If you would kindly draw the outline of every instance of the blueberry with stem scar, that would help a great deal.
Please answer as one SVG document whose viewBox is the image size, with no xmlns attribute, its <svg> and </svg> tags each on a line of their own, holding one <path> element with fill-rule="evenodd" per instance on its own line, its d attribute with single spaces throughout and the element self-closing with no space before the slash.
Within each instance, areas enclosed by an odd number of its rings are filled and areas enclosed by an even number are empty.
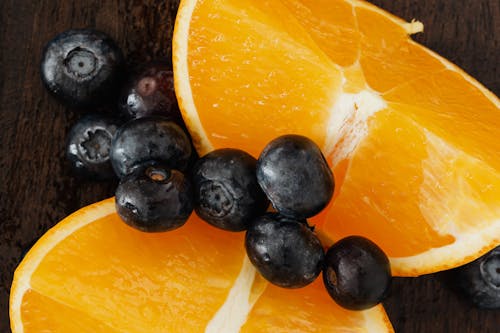
<svg viewBox="0 0 500 333">
<path fill-rule="evenodd" d="M 79 108 L 102 105 L 115 96 L 116 88 L 122 69 L 124 58 L 120 49 L 110 36 L 102 32 L 90 29 L 67 30 L 58 35 L 48 42 L 44 49 L 41 64 L 41 72 L 42 80 L 47 89 L 61 101 L 72 107 Z"/>
</svg>

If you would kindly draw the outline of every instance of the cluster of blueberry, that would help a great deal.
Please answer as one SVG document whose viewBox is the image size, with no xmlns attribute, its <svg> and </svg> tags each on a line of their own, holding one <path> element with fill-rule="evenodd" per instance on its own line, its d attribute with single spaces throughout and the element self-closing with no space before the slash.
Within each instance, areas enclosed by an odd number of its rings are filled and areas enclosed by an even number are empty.
<svg viewBox="0 0 500 333">
<path fill-rule="evenodd" d="M 118 176 L 120 181 L 116 191 L 116 210 L 125 223 L 144 232 L 162 232 L 179 228 L 187 221 L 193 210 L 204 220 L 216 227 L 233 232 L 246 231 L 245 246 L 249 258 L 259 272 L 270 282 L 285 288 L 300 288 L 314 281 L 323 269 L 326 289 L 338 303 L 350 309 L 364 309 L 379 303 L 387 293 L 391 278 L 388 259 L 375 244 L 361 237 L 351 237 L 338 242 L 325 253 L 322 244 L 306 219 L 319 213 L 333 197 L 334 177 L 318 146 L 308 138 L 296 135 L 282 136 L 269 143 L 258 159 L 241 150 L 228 148 L 216 150 L 198 159 L 183 125 L 174 94 L 172 72 L 164 65 L 156 63 L 148 66 L 127 82 L 121 93 L 119 107 L 129 119 L 125 123 L 122 118 L 94 114 L 82 117 L 70 130 L 67 147 L 67 155 L 78 174 L 100 179 Z M 77 108 L 88 108 L 104 102 L 115 93 L 121 79 L 123 55 L 112 39 L 101 32 L 90 30 L 70 30 L 55 37 L 45 48 L 42 64 L 42 79 L 49 91 L 68 105 Z"/>
<path fill-rule="evenodd" d="M 391 280 L 390 264 L 387 257 L 379 247 L 365 237 L 351 236 L 337 242 L 325 252 L 321 243 L 307 219 L 319 213 L 331 200 L 334 190 L 334 177 L 318 146 L 310 139 L 296 135 L 288 135 L 277 138 L 267 145 L 257 160 L 246 152 L 230 148 L 216 150 L 198 159 L 180 116 L 173 87 L 173 74 L 166 63 L 151 63 L 122 84 L 123 56 L 113 39 L 100 32 L 86 29 L 67 31 L 57 36 L 46 45 L 41 66 L 42 79 L 47 88 L 57 97 L 71 107 L 80 108 L 93 107 L 108 100 L 118 92 L 117 87 L 123 86 L 118 103 L 123 116 L 88 115 L 81 118 L 70 130 L 67 147 L 67 155 L 77 173 L 94 178 L 105 179 L 118 176 L 120 180 L 116 193 L 116 210 L 125 223 L 144 232 L 162 232 L 179 228 L 187 221 L 193 210 L 204 220 L 216 227 L 233 232 L 246 231 L 245 246 L 249 258 L 258 271 L 270 282 L 285 288 L 300 288 L 314 281 L 322 270 L 325 287 L 334 300 L 343 307 L 355 310 L 366 309 L 379 303 L 387 294 Z"/>
<path fill-rule="evenodd" d="M 388 259 L 375 244 L 361 237 L 353 237 L 342 240 L 329 249 L 325 257 L 323 246 L 306 219 L 320 212 L 330 202 L 334 189 L 334 178 L 320 150 L 314 142 L 302 136 L 288 135 L 277 138 L 268 144 L 257 160 L 244 151 L 229 148 L 212 151 L 198 160 L 190 168 L 191 145 L 187 137 L 177 125 L 161 117 L 145 117 L 129 122 L 120 128 L 113 138 L 110 151 L 111 164 L 121 180 L 116 191 L 116 205 L 118 213 L 125 223 L 144 232 L 158 232 L 174 230 L 186 223 L 193 209 L 203 220 L 220 229 L 236 232 L 246 230 L 245 247 L 249 258 L 256 268 L 268 281 L 281 287 L 296 288 L 303 287 L 315 280 L 323 269 L 325 286 L 334 299 L 341 305 L 351 309 L 364 309 L 379 303 L 387 293 L 391 278 Z M 276 211 L 267 213 L 270 201 Z"/>
</svg>

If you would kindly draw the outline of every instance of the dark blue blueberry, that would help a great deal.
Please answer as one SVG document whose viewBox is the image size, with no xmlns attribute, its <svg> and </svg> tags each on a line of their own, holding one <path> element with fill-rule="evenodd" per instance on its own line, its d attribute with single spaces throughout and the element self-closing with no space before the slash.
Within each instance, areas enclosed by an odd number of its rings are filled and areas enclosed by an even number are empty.
<svg viewBox="0 0 500 333">
<path fill-rule="evenodd" d="M 177 125 L 166 118 L 160 117 L 145 117 L 129 121 L 120 128 L 116 134 L 112 142 L 111 154 L 111 162 L 116 173 L 121 178 L 131 173 L 136 166 L 149 162 L 153 163 L 158 162 L 165 164 L 169 168 L 185 171 L 189 161 L 192 152 L 191 143 L 185 132 Z"/>
<path fill-rule="evenodd" d="M 117 84 L 122 71 L 123 55 L 116 43 L 105 33 L 91 29 L 67 30 L 56 36 L 45 46 L 41 63 L 41 72 L 42 80 L 49 91 L 62 101 L 70 106 L 79 108 L 103 104 L 111 98 L 116 90 Z"/>
<path fill-rule="evenodd" d="M 447 274 L 452 280 L 461 292 L 470 303 L 479 308 L 488 309 L 500 309 L 500 246 L 485 255 L 465 265 L 449 271 Z"/>
<path fill-rule="evenodd" d="M 189 180 L 179 171 L 175 170 L 171 170 L 164 166 L 158 165 L 154 166 L 147 165 L 139 167 L 131 174 L 123 178 L 120 182 L 116 191 L 116 208 L 119 215 L 125 223 L 139 230 L 146 232 L 160 232 L 173 230 L 182 226 L 186 222 L 193 210 L 192 197 L 192 189 Z"/>
<path fill-rule="evenodd" d="M 251 221 L 265 212 L 269 204 L 257 181 L 255 173 L 256 167 L 256 159 L 244 151 L 229 148 L 216 150 L 202 157 L 195 165 L 192 172 L 196 213 L 207 222 L 221 229 L 232 231 L 240 231 L 245 230 Z"/>
<path fill-rule="evenodd" d="M 78 175 L 85 177 L 97 179 L 110 179 L 115 177 L 115 175 L 110 160 L 110 151 L 112 139 L 121 124 L 119 120 L 111 117 L 100 115 L 91 114 L 80 118 L 70 131 L 68 137 L 66 149 L 66 154 L 73 168 Z"/>
<path fill-rule="evenodd" d="M 246 233 L 245 244 L 247 254 L 250 260 L 259 272 L 269 281 L 278 286 L 286 288 L 298 288 L 303 287 L 314 281 L 321 271 L 324 257 L 324 253 L 321 243 L 313 231 L 308 226 L 306 220 L 296 220 L 272 213 L 268 213 L 258 218 L 251 223 Z"/>
<path fill-rule="evenodd" d="M 387 296 L 392 280 L 389 260 L 385 254 L 375 243 L 361 236 L 350 236 L 339 241 L 329 248 L 326 254 L 324 262 L 323 277 L 324 284 L 328 292 L 336 303 L 345 308 L 352 310 L 363 310 L 374 306 L 379 303 Z"/>
<path fill-rule="evenodd" d="M 129 117 L 134 118 L 139 118 L 154 115 L 164 116 L 180 124 L 182 123 L 182 119 L 174 90 L 174 86 L 173 73 L 168 63 L 156 61 L 145 65 L 130 77 L 125 85 L 120 97 L 119 106 L 122 112 Z"/>
<path fill-rule="evenodd" d="M 257 180 L 273 205 L 281 214 L 294 217 L 305 218 L 313 216 L 320 212 L 332 198 L 334 189 L 334 177 L 319 147 L 311 140 L 305 137 L 297 135 L 286 135 L 273 140 L 265 147 L 258 160 L 257 167 Z"/>
</svg>

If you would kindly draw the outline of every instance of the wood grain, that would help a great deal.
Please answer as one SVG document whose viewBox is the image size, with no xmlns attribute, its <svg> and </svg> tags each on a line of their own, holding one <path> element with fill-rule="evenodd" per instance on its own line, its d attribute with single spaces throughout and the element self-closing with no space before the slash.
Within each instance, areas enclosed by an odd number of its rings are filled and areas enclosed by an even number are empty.
<svg viewBox="0 0 500 333">
<path fill-rule="evenodd" d="M 13 272 L 24 251 L 48 229 L 68 214 L 81 207 L 112 195 L 116 184 L 92 182 L 76 179 L 71 174 L 63 155 L 66 133 L 79 114 L 60 105 L 46 93 L 39 78 L 39 62 L 43 45 L 54 35 L 69 28 L 91 27 L 100 29 L 115 37 L 125 51 L 130 65 L 157 58 L 170 58 L 171 51 L 169 39 L 172 33 L 178 0 L 108 0 L 104 1 L 90 0 L 59 1 L 53 0 L 1 0 L 0 5 L 0 254 L 0 332 L 9 332 L 8 299 Z M 425 23 L 425 33 L 417 35 L 415 39 L 458 64 L 495 93 L 499 93 L 500 87 L 498 66 L 500 50 L 500 2 L 496 0 L 418 0 L 373 0 L 376 4 L 408 20 L 416 18 Z M 396 332 L 500 332 L 500 311 L 482 311 L 472 308 L 449 290 L 439 274 L 415 278 L 395 278 L 391 297 L 384 303 Z"/>
</svg>

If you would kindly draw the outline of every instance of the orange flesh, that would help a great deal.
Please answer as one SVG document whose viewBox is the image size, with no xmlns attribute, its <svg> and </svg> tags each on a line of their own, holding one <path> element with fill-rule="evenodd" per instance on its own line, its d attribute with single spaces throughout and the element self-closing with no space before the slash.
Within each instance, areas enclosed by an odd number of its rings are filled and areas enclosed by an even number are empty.
<svg viewBox="0 0 500 333">
<path fill-rule="evenodd" d="M 35 271 L 31 279 L 31 290 L 23 297 L 22 316 L 25 323 L 25 332 L 43 332 L 50 321 L 55 325 L 75 325 L 71 323 L 65 323 L 56 312 L 46 310 L 54 306 L 69 312 L 86 314 L 82 320 L 92 320 L 122 332 L 144 332 L 144 324 L 148 325 L 147 332 L 161 332 L 184 329 L 188 332 L 203 331 L 207 323 L 223 303 L 240 270 L 244 255 L 243 235 L 226 232 L 215 232 L 214 228 L 194 217 L 185 226 L 169 233 L 147 234 L 136 231 L 122 223 L 114 214 L 83 227 L 65 239 L 54 248 Z M 54 318 L 33 315 L 33 311 L 39 311 L 48 315 L 53 314 Z M 51 295 L 49 299 L 42 295 Z"/>
<path fill-rule="evenodd" d="M 333 162 L 343 139 L 327 157 L 334 171 L 337 185 L 333 203 L 325 211 L 311 221 L 331 240 L 356 233 L 371 238 L 390 256 L 396 258 L 408 257 L 454 243 L 460 235 L 478 230 L 478 225 L 490 226 L 500 215 L 498 200 L 500 196 L 500 140 L 495 140 L 500 124 L 497 100 L 478 88 L 472 79 L 464 78 L 460 70 L 409 39 L 401 21 L 389 14 L 374 10 L 372 5 L 363 2 L 294 0 L 269 2 L 228 0 L 223 2 L 198 1 L 190 23 L 188 60 L 191 89 L 198 115 L 213 147 L 236 147 L 244 149 L 257 156 L 268 141 L 282 134 L 297 133 L 310 137 L 322 147 L 328 146 L 326 135 L 332 108 L 340 94 L 367 91 L 385 100 L 386 108 L 368 117 L 366 134 L 348 158 Z M 439 271 L 442 267 L 426 268 L 425 272 Z M 410 273 L 396 269 L 394 273 L 405 275 Z"/>
<path fill-rule="evenodd" d="M 355 64 L 359 57 L 360 36 L 357 27 L 357 21 L 353 14 L 353 6 L 347 2 L 343 1 L 320 0 L 318 1 L 281 1 L 287 8 L 300 22 L 302 28 L 306 30 L 318 47 L 338 65 L 344 67 L 348 67 Z"/>
<path fill-rule="evenodd" d="M 306 287 L 298 289 L 286 290 L 276 286 L 268 285 L 265 293 L 261 296 L 249 315 L 248 321 L 241 329 L 240 333 L 265 332 L 275 332 L 279 333 L 298 332 L 330 332 L 334 326 L 337 332 L 363 330 L 364 323 L 362 312 L 354 312 L 340 308 L 334 303 L 325 290 L 321 275 L 317 280 L 310 285 Z"/>
<path fill-rule="evenodd" d="M 91 333 L 114 333 L 118 331 L 111 328 L 105 323 L 90 316 L 86 313 L 67 306 L 58 301 L 53 300 L 51 297 L 45 296 L 35 291 L 31 290 L 24 295 L 23 302 L 23 316 L 24 332 L 68 332 Z"/>
<path fill-rule="evenodd" d="M 414 119 L 421 127 L 425 128 L 453 146 L 482 161 L 498 172 L 500 171 L 500 140 L 491 140 L 498 136 L 500 125 L 499 107 L 495 105 L 478 89 L 470 85 L 464 85 L 462 77 L 458 73 L 447 70 L 426 77 L 422 77 L 392 90 L 384 95 L 390 106 Z"/>
<path fill-rule="evenodd" d="M 389 256 L 398 255 L 403 256 L 451 243 L 454 239 L 449 236 L 441 236 L 429 227 L 425 228 L 427 222 L 420 212 L 417 200 L 407 200 L 419 196 L 420 185 L 424 182 L 420 161 L 426 158 L 425 137 L 420 131 L 421 129 L 409 120 L 390 110 L 379 111 L 370 128 L 370 133 L 358 148 L 358 152 L 350 161 L 349 171 L 334 204 L 322 217 L 326 221 L 323 230 L 336 239 L 352 234 L 362 235 L 368 237 L 378 244 L 384 244 L 384 249 Z M 391 145 L 386 145 L 382 138 L 392 137 Z M 412 242 L 397 242 L 398 239 L 408 239 Z M 404 160 L 399 157 L 407 156 Z"/>
<path fill-rule="evenodd" d="M 326 139 L 320 134 L 326 132 L 326 121 L 329 109 L 340 87 L 340 75 L 331 74 L 338 72 L 337 68 L 318 48 L 293 17 L 277 2 L 265 2 L 246 0 L 224 1 L 223 7 L 217 2 L 199 0 L 196 11 L 199 16 L 193 17 L 190 29 L 190 43 L 197 46 L 190 48 L 189 56 L 191 85 L 196 92 L 198 87 L 207 94 L 194 94 L 194 101 L 198 108 L 203 111 L 199 116 L 213 146 L 226 147 L 248 147 L 249 153 L 257 156 L 265 145 L 272 139 L 281 134 L 306 133 L 322 146 Z M 231 53 L 233 44 L 245 46 L 239 54 Z M 202 17 L 210 22 L 198 22 L 196 17 Z M 217 31 L 205 28 L 207 26 L 218 26 Z M 277 11 L 283 16 L 269 15 Z M 275 77 L 287 78 L 276 82 Z M 242 33 L 235 33 L 233 29 L 240 29 Z M 308 109 L 304 111 L 302 105 L 308 105 Z M 264 95 L 260 91 L 273 92 Z M 204 52 L 209 47 L 211 52 Z M 280 59 L 279 63 L 272 59 Z M 257 70 L 259 75 L 253 74 Z"/>
<path fill-rule="evenodd" d="M 19 269 L 13 287 L 14 295 L 28 282 L 29 288 L 23 291 L 20 307 L 21 324 L 25 333 L 56 332 L 203 332 L 229 298 L 230 290 L 236 285 L 242 270 L 244 255 L 243 233 L 226 232 L 212 227 L 193 214 L 182 228 L 167 233 L 151 234 L 139 232 L 125 225 L 113 211 L 77 229 L 73 225 L 81 225 L 83 215 L 78 212 L 59 224 L 38 242 L 25 258 Z M 250 296 L 246 298 L 240 289 L 234 305 L 238 312 L 246 303 L 253 304 L 242 324 L 241 332 L 319 332 L 377 328 L 388 332 L 393 331 L 381 305 L 368 312 L 349 312 L 336 305 L 326 292 L 320 278 L 310 286 L 297 290 L 289 290 L 269 285 L 258 273 L 248 288 Z M 38 260 L 41 251 L 45 253 L 30 276 L 18 276 L 29 271 L 31 265 Z M 64 237 L 55 241 L 53 235 L 67 232 Z M 235 320 L 230 314 L 226 319 Z M 111 199 L 102 203 L 109 205 Z"/>
</svg>

